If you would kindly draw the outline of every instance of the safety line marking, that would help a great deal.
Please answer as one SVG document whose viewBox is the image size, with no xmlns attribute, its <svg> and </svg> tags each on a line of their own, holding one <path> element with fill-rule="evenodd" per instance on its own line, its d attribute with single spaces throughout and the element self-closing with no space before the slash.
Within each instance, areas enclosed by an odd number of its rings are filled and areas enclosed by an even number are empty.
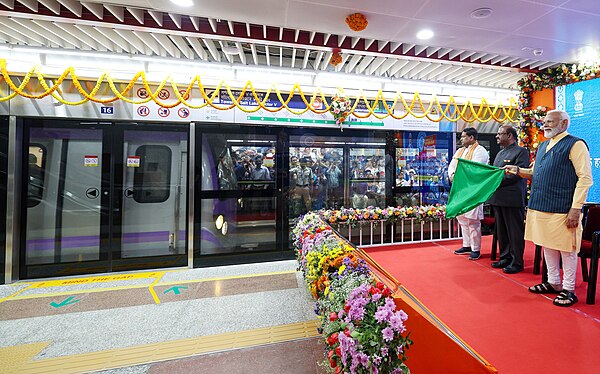
<svg viewBox="0 0 600 374">
<path fill-rule="evenodd" d="M 160 304 L 161 302 L 159 298 L 154 289 L 154 287 L 162 277 L 164 274 L 164 273 L 159 276 L 156 277 L 156 278 L 148 288 L 156 304 Z"/>
<path fill-rule="evenodd" d="M 131 289 L 141 289 L 148 288 L 149 284 L 142 284 L 138 285 L 116 286 L 112 287 L 94 288 L 66 291 L 62 291 L 36 294 L 17 296 L 19 293 L 32 288 L 27 287 L 1 300 L 0 302 L 8 299 L 15 300 L 23 300 L 50 297 L 64 296 L 90 293 L 115 291 Z M 168 286 L 181 284 L 200 283 L 204 282 L 228 280 L 277 275 L 292 274 L 297 272 L 293 271 L 272 272 L 267 273 L 232 276 L 217 278 L 211 278 L 171 281 L 154 284 L 151 286 Z M 39 289 L 43 287 L 35 287 Z M 166 271 L 162 273 L 167 273 Z"/>
<path fill-rule="evenodd" d="M 21 293 L 25 291 L 26 290 L 31 288 L 31 285 L 27 287 L 25 287 L 19 290 L 8 296 L 1 299 L 0 298 L 0 303 L 1 303 L 10 299 L 15 299 L 16 296 Z"/>
</svg>

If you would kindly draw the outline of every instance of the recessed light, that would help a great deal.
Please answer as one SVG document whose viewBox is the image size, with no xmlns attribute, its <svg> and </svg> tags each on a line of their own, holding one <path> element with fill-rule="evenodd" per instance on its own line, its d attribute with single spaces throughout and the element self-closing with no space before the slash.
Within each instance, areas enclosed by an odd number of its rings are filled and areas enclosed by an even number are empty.
<svg viewBox="0 0 600 374">
<path fill-rule="evenodd" d="M 417 38 L 423 40 L 429 39 L 433 37 L 434 36 L 434 32 L 428 29 L 424 29 L 420 31 L 416 34 L 416 36 Z"/>
<path fill-rule="evenodd" d="M 191 0 L 172 0 L 170 1 L 176 5 L 183 7 L 189 7 L 194 5 L 193 1 Z"/>
<path fill-rule="evenodd" d="M 482 19 L 490 17 L 493 12 L 493 9 L 489 8 L 478 8 L 471 12 L 470 17 L 476 19 Z"/>
</svg>

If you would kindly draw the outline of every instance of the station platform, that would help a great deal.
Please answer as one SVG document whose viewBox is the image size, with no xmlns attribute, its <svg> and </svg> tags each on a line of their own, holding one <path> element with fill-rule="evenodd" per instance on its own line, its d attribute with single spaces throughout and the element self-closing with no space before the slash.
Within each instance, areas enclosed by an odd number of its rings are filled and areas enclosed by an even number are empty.
<svg viewBox="0 0 600 374">
<path fill-rule="evenodd" d="M 314 303 L 300 273 L 296 271 L 297 261 L 276 262 L 196 269 L 175 269 L 47 279 L 36 281 L 22 281 L 0 287 L 0 373 L 85 373 L 89 372 L 116 373 L 234 373 L 287 372 L 294 366 L 294 373 L 319 373 L 324 348 L 318 337 Z"/>
</svg>

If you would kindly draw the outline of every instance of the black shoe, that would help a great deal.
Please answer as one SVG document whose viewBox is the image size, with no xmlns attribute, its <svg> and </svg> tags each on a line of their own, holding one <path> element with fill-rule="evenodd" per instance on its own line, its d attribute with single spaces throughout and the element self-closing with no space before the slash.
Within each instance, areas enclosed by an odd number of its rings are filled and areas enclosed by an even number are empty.
<svg viewBox="0 0 600 374">
<path fill-rule="evenodd" d="M 467 254 L 471 254 L 471 252 L 472 252 L 470 247 L 463 247 L 459 249 L 454 251 L 454 254 L 460 255 Z"/>
<path fill-rule="evenodd" d="M 510 261 L 506 260 L 501 260 L 499 261 L 490 263 L 493 268 L 504 268 L 510 265 Z"/>
<path fill-rule="evenodd" d="M 507 274 L 515 274 L 523 271 L 523 267 L 518 267 L 510 265 L 504 268 L 503 267 L 503 272 Z"/>
<path fill-rule="evenodd" d="M 469 256 L 469 260 L 478 260 L 480 257 L 480 251 L 472 251 Z"/>
</svg>

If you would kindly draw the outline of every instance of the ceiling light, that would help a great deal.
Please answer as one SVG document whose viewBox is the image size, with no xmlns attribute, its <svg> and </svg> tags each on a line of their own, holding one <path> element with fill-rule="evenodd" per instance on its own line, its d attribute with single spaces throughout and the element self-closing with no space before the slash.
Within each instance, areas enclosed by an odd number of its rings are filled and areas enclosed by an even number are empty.
<svg viewBox="0 0 600 374">
<path fill-rule="evenodd" d="M 192 0 L 172 0 L 170 1 L 176 5 L 183 7 L 189 7 L 194 5 Z"/>
<path fill-rule="evenodd" d="M 433 31 L 432 31 L 428 29 L 424 29 L 420 31 L 416 34 L 416 36 L 417 38 L 423 40 L 429 39 L 433 37 L 434 35 Z"/>
<path fill-rule="evenodd" d="M 478 8 L 471 12 L 470 17 L 476 19 L 482 19 L 490 17 L 493 12 L 492 8 L 487 8 L 483 7 L 485 8 Z"/>
</svg>

